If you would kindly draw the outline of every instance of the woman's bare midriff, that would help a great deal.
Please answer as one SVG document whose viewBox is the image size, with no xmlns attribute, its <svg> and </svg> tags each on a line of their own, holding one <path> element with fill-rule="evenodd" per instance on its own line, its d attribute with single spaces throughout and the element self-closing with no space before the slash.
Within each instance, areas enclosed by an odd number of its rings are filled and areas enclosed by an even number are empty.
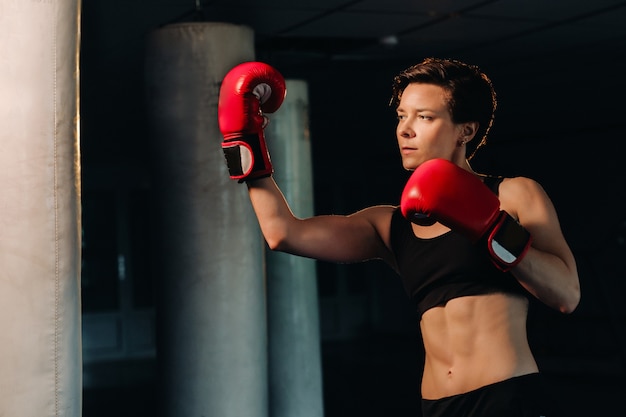
<svg viewBox="0 0 626 417">
<path fill-rule="evenodd" d="M 421 392 L 424 399 L 437 399 L 466 392 L 516 376 L 538 372 L 538 368 L 528 345 L 526 330 L 526 321 L 528 302 L 524 297 L 499 294 L 462 297 L 450 300 L 445 306 L 430 309 L 423 314 L 420 325 L 426 353 Z"/>
</svg>

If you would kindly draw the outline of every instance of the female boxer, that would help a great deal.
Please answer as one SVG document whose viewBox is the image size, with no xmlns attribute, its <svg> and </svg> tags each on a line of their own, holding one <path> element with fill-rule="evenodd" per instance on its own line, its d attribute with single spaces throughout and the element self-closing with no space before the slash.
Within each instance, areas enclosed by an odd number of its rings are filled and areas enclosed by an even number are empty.
<svg viewBox="0 0 626 417">
<path fill-rule="evenodd" d="M 219 120 L 224 139 L 223 148 L 232 178 L 247 184 L 249 196 L 268 246 L 273 250 L 342 264 L 381 258 L 400 275 L 409 296 L 418 309 L 425 354 L 421 391 L 423 416 L 550 416 L 550 402 L 544 397 L 539 370 L 526 338 L 526 323 L 530 296 L 563 313 L 572 313 L 581 298 L 575 259 L 562 233 L 555 208 L 540 184 L 526 177 L 502 178 L 475 173 L 469 163 L 477 149 L 486 143 L 497 101 L 490 79 L 475 66 L 452 60 L 429 58 L 395 76 L 391 102 L 398 112 L 397 139 L 404 168 L 413 172 L 406 185 L 399 206 L 373 206 L 349 215 L 331 215 L 297 218 L 292 213 L 275 181 L 263 134 L 265 122 L 263 114 L 278 110 L 285 93 L 284 81 L 276 69 L 262 63 L 246 63 L 233 69 L 225 78 L 220 93 Z"/>
</svg>

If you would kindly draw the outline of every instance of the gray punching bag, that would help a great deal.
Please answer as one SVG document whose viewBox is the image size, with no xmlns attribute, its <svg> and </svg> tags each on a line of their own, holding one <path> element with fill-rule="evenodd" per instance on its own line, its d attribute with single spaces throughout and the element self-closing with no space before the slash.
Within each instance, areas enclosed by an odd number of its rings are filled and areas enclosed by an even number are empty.
<svg viewBox="0 0 626 417">
<path fill-rule="evenodd" d="M 316 269 L 316 264 L 314 260 L 276 252 L 267 252 L 269 360 L 270 417 L 323 417 L 321 358 Z M 275 170 L 274 176 L 296 216 L 303 217 L 312 216 L 314 211 L 311 151 L 308 118 L 308 92 L 306 82 L 301 80 L 287 80 L 287 95 L 280 109 L 270 117 L 270 122 L 266 128 L 268 145 Z"/>
<path fill-rule="evenodd" d="M 239 417 L 246 416 L 263 417 L 267 415 L 267 348 L 263 240 L 244 185 L 230 179 L 221 147 L 222 138 L 217 121 L 217 105 L 221 81 L 230 69 L 240 63 L 254 60 L 253 32 L 245 26 L 201 22 L 169 25 L 152 32 L 147 40 L 146 61 L 147 103 L 154 146 L 155 191 L 158 215 L 157 234 L 160 248 L 156 256 L 159 279 L 157 312 L 158 358 L 161 411 L 167 417 Z"/>
<path fill-rule="evenodd" d="M 18 1 L 0 0 L 0 11 L 0 167 L 0 416 L 21 417 L 74 417 L 82 414 L 82 376 L 80 298 L 80 187 L 78 117 L 78 56 L 80 3 L 75 0 L 43 1 Z"/>
</svg>

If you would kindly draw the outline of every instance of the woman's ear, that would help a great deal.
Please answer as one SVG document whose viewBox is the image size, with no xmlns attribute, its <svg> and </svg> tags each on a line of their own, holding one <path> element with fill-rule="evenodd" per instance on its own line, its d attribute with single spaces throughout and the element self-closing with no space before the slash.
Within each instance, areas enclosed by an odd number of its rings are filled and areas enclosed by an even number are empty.
<svg viewBox="0 0 626 417">
<path fill-rule="evenodd" d="M 466 140 L 463 141 L 468 142 L 473 139 L 477 131 L 479 126 L 479 122 L 468 122 L 464 124 L 463 129 L 463 135 L 465 139 Z"/>
</svg>

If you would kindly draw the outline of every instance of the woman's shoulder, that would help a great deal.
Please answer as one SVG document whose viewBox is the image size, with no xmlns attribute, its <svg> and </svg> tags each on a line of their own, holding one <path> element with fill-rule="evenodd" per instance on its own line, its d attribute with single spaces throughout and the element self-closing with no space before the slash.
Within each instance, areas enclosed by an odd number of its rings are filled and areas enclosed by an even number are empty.
<svg viewBox="0 0 626 417">
<path fill-rule="evenodd" d="M 515 177 L 506 177 L 502 178 L 501 187 L 500 185 L 501 192 L 510 193 L 522 196 L 531 196 L 537 194 L 544 194 L 545 192 L 540 183 L 534 179 L 522 176 L 517 176 Z"/>
<path fill-rule="evenodd" d="M 354 216 L 358 216 L 367 220 L 376 230 L 381 237 L 385 240 L 387 234 L 394 214 L 400 212 L 399 206 L 395 205 L 376 205 L 361 210 L 352 215 Z"/>
<path fill-rule="evenodd" d="M 480 174 L 484 183 L 498 195 L 503 192 L 515 192 L 513 193 L 528 192 L 532 193 L 539 192 L 543 192 L 542 186 L 535 180 L 531 178 L 522 176 L 509 177 L 497 175 L 484 174 Z"/>
<path fill-rule="evenodd" d="M 552 205 L 549 197 L 542 186 L 539 182 L 529 177 L 518 176 L 514 177 L 503 178 L 500 188 L 499 198 L 503 209 L 518 218 L 522 211 L 527 212 L 537 209 L 543 210 Z"/>
</svg>

